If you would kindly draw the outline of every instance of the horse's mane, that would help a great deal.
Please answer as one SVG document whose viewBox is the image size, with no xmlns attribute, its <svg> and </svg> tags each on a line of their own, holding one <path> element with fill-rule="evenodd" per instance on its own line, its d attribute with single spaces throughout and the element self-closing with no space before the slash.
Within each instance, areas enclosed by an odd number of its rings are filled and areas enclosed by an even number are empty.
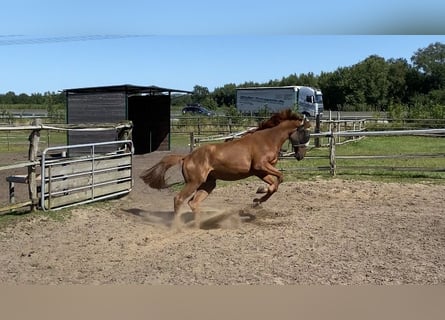
<svg viewBox="0 0 445 320">
<path fill-rule="evenodd" d="M 276 126 L 283 121 L 288 120 L 299 120 L 303 121 L 305 119 L 302 115 L 295 113 L 290 109 L 286 109 L 272 115 L 269 119 L 264 121 L 260 123 L 258 127 L 253 129 L 249 129 L 248 131 L 243 133 L 241 136 L 242 137 L 249 135 L 257 131 L 262 130 L 269 128 L 275 127 Z M 230 137 L 225 140 L 227 142 L 235 139 L 234 137 Z"/>
<path fill-rule="evenodd" d="M 288 120 L 304 120 L 303 116 L 300 115 L 294 112 L 290 109 L 286 109 L 274 114 L 269 118 L 269 119 L 262 122 L 261 122 L 256 131 L 274 127 L 281 123 L 282 122 Z"/>
</svg>

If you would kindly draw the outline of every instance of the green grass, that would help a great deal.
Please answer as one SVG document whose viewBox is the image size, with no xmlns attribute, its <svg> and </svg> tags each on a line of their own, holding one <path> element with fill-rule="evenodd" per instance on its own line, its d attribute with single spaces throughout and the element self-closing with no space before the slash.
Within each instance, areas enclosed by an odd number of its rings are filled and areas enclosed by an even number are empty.
<svg viewBox="0 0 445 320">
<path fill-rule="evenodd" d="M 20 211 L 13 211 L 9 213 L 0 214 L 0 230 L 13 225 L 18 222 L 23 222 L 26 218 L 28 222 L 36 219 L 41 220 L 49 219 L 55 221 L 65 221 L 71 217 L 71 213 L 70 209 L 62 209 L 55 211 L 43 211 L 39 210 L 35 211 L 24 210 Z"/>
<path fill-rule="evenodd" d="M 0 131 L 0 152 L 12 152 L 10 153 L 19 152 L 23 152 L 27 153 L 29 148 L 29 143 L 28 138 L 31 131 L 29 130 L 24 131 L 20 130 L 15 130 L 13 131 Z M 41 133 L 39 145 L 39 150 L 42 151 L 49 146 L 60 146 L 66 144 L 66 132 L 50 131 L 46 130 L 42 130 Z"/>
<path fill-rule="evenodd" d="M 0 214 L 0 230 L 9 226 L 13 226 L 15 223 L 25 221 L 43 220 L 62 221 L 66 221 L 72 217 L 72 210 L 74 209 L 69 207 L 56 210 L 43 211 L 43 210 L 30 211 L 30 210 L 26 208 L 13 211 L 6 213 L 4 212 Z M 111 210 L 113 206 L 113 202 L 102 200 L 83 205 L 86 208 L 90 208 L 90 210 L 97 208 L 106 209 Z"/>
<path fill-rule="evenodd" d="M 336 146 L 336 156 L 360 156 L 389 155 L 393 156 L 404 155 L 416 155 L 442 153 L 441 157 L 432 158 L 428 157 L 416 158 L 362 159 L 337 159 L 337 176 L 344 178 L 358 178 L 385 181 L 397 181 L 401 180 L 412 181 L 428 181 L 438 183 L 445 183 L 445 138 L 433 137 L 398 136 L 390 137 L 367 137 L 358 141 Z M 316 167 L 329 167 L 329 148 L 319 148 L 308 151 L 305 159 L 299 162 L 294 160 L 283 159 L 279 161 L 277 167 L 285 172 L 287 179 L 309 179 L 315 176 L 330 177 L 329 170 L 316 171 Z M 411 167 L 428 168 L 435 170 L 444 170 L 441 172 L 403 170 Z M 310 157 L 324 157 L 322 159 Z"/>
<path fill-rule="evenodd" d="M 171 146 L 171 149 L 173 149 L 181 147 L 185 147 L 189 145 L 190 141 L 190 134 L 186 133 L 175 133 L 177 134 L 172 134 L 170 142 Z"/>
</svg>

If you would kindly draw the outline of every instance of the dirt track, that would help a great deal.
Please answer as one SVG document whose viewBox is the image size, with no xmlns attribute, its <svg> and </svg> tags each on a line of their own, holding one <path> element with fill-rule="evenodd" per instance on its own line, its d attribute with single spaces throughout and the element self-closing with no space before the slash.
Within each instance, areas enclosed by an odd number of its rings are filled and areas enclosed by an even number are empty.
<svg viewBox="0 0 445 320">
<path fill-rule="evenodd" d="M 157 191 L 143 185 L 138 176 L 141 171 L 155 163 L 164 153 L 135 156 L 135 186 L 130 195 L 98 205 L 77 207 L 71 210 L 71 217 L 61 222 L 46 218 L 25 218 L 20 222 L 0 230 L 0 283 L 25 284 L 104 284 L 108 283 L 139 284 L 445 284 L 445 185 L 384 183 L 315 179 L 311 181 L 283 183 L 277 193 L 259 209 L 252 209 L 250 205 L 260 182 L 255 180 L 240 181 L 224 188 L 218 187 L 204 203 L 205 208 L 233 213 L 229 218 L 200 230 L 185 227 L 180 233 L 170 230 L 173 190 Z M 191 219 L 191 214 L 184 214 L 187 221 Z"/>
</svg>

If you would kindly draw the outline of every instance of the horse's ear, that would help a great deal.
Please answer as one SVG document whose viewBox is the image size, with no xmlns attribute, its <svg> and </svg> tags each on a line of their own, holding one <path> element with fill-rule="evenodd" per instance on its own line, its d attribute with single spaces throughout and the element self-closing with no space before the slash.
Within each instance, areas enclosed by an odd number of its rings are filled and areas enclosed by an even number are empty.
<svg viewBox="0 0 445 320">
<path fill-rule="evenodd" d="M 303 124 L 305 129 L 309 129 L 311 126 L 311 122 L 310 124 L 309 118 L 308 120 L 305 116 L 304 121 L 304 123 Z"/>
</svg>

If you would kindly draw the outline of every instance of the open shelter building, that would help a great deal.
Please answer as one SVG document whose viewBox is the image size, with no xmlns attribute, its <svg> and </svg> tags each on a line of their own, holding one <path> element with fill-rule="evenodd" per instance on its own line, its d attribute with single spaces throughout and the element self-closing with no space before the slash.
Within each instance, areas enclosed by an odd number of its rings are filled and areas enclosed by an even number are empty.
<svg viewBox="0 0 445 320">
<path fill-rule="evenodd" d="M 135 154 L 143 154 L 152 152 L 157 150 L 162 151 L 170 150 L 170 136 L 171 96 L 172 92 L 179 93 L 192 93 L 188 91 L 152 86 L 140 86 L 125 84 L 121 85 L 68 89 L 64 90 L 66 96 L 67 124 L 90 124 L 117 123 L 122 121 L 129 120 L 133 122 L 132 138 Z M 68 131 L 67 141 L 69 145 L 103 142 L 116 140 L 116 132 L 111 131 L 85 132 Z"/>
</svg>

